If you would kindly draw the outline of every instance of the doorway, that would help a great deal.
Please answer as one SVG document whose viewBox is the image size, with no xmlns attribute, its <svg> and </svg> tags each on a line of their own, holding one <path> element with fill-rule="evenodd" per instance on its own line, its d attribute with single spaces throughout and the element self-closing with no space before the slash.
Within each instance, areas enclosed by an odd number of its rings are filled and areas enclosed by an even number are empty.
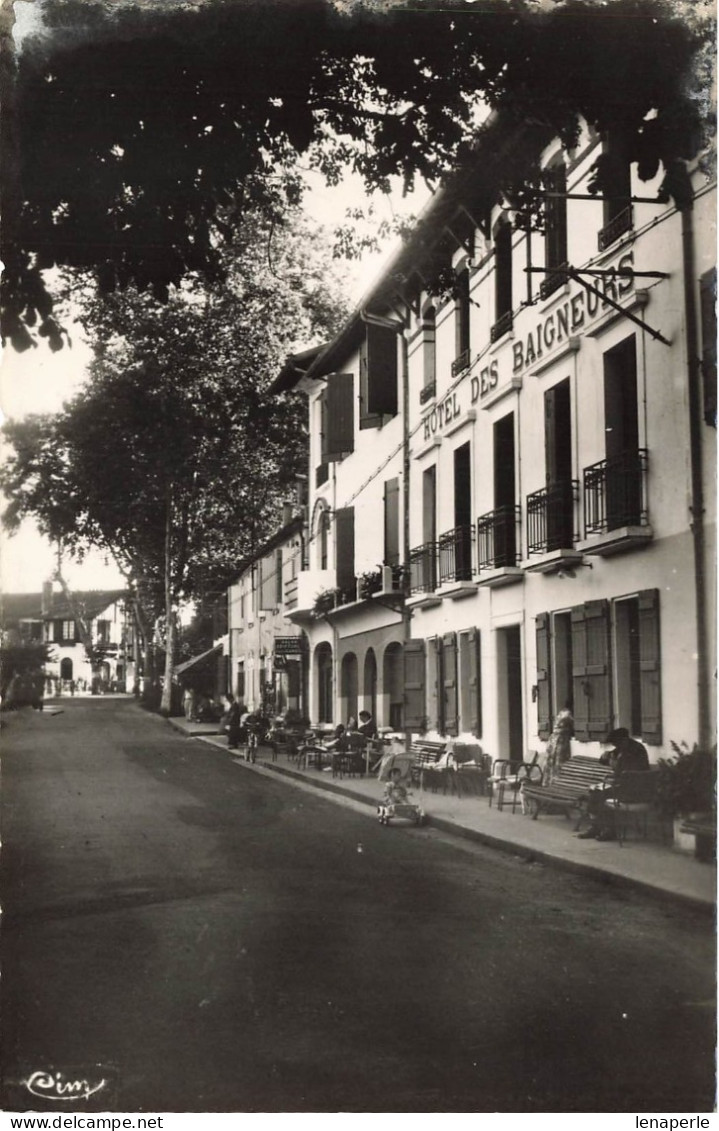
<svg viewBox="0 0 719 1131">
<path fill-rule="evenodd" d="M 521 630 L 519 624 L 497 629 L 497 654 L 498 672 L 497 695 L 499 756 L 515 763 L 523 762 L 524 752 L 523 698 L 522 690 Z"/>
</svg>

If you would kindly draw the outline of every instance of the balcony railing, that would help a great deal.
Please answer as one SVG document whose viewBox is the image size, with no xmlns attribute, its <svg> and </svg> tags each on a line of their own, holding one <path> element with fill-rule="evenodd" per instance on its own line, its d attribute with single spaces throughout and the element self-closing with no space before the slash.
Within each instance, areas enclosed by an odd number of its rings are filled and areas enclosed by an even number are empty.
<svg viewBox="0 0 719 1131">
<path fill-rule="evenodd" d="M 548 272 L 546 276 L 540 284 L 540 299 L 544 300 L 548 298 L 568 281 L 568 276 L 566 270 L 568 264 L 562 264 L 562 265 Z"/>
<path fill-rule="evenodd" d="M 574 518 L 575 502 L 579 493 L 579 485 L 577 480 L 563 480 L 527 496 L 527 555 L 542 554 L 561 549 L 572 549 L 575 538 Z"/>
<path fill-rule="evenodd" d="M 617 239 L 626 232 L 631 230 L 633 223 L 633 216 L 631 204 L 623 209 L 603 228 L 598 232 L 598 249 L 600 252 L 605 250 Z"/>
<path fill-rule="evenodd" d="M 648 524 L 648 513 L 646 489 L 646 475 L 649 455 L 645 449 L 637 449 L 603 461 L 584 469 L 584 505 L 585 535 L 589 536 L 627 526 L 642 526 Z"/>
<path fill-rule="evenodd" d="M 470 361 L 470 348 L 468 347 L 460 353 L 456 359 L 452 362 L 451 369 L 451 373 L 452 379 L 456 377 L 462 372 L 469 367 Z"/>
<path fill-rule="evenodd" d="M 462 525 L 444 533 L 440 536 L 438 544 L 439 556 L 439 573 L 440 583 L 459 581 L 471 581 L 473 574 L 473 560 L 472 547 L 474 539 L 474 528 L 470 525 Z"/>
<path fill-rule="evenodd" d="M 513 325 L 513 315 L 511 310 L 505 312 L 493 325 L 490 332 L 490 341 L 494 343 L 511 330 Z"/>
<path fill-rule="evenodd" d="M 432 381 L 424 385 L 420 391 L 419 399 L 421 404 L 424 404 L 435 396 L 436 392 L 436 381 Z"/>
<path fill-rule="evenodd" d="M 479 571 L 516 566 L 518 557 L 518 526 L 520 519 L 520 506 L 505 505 L 480 517 L 477 522 L 478 567 Z"/>
<path fill-rule="evenodd" d="M 437 584 L 437 542 L 429 542 L 410 550 L 410 594 L 427 593 L 434 592 Z"/>
</svg>

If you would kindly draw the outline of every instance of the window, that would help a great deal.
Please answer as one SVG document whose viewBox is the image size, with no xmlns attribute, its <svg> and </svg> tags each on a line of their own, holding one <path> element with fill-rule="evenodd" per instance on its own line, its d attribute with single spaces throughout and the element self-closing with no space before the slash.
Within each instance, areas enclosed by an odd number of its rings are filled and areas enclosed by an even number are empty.
<svg viewBox="0 0 719 1131">
<path fill-rule="evenodd" d="M 337 586 L 346 601 L 354 600 L 356 583 L 355 569 L 354 507 L 340 508 L 335 514 L 336 571 Z"/>
<path fill-rule="evenodd" d="M 236 695 L 239 700 L 244 701 L 246 688 L 245 673 L 244 661 L 238 661 L 237 670 L 236 691 Z"/>
<path fill-rule="evenodd" d="M 482 734 L 481 689 L 481 659 L 479 630 L 472 628 L 459 634 L 460 706 L 460 730 L 470 732 L 478 737 Z"/>
<path fill-rule="evenodd" d="M 326 452 L 322 456 L 329 462 L 338 461 L 354 450 L 354 379 L 352 374 L 333 374 L 328 379 L 326 402 Z"/>
<path fill-rule="evenodd" d="M 377 427 L 382 424 L 384 417 L 396 416 L 398 409 L 397 395 L 398 373 L 397 358 L 398 354 L 397 333 L 394 328 L 368 322 L 363 340 L 360 346 L 360 429 Z"/>
<path fill-rule="evenodd" d="M 470 305 L 469 282 L 469 271 L 467 267 L 457 274 L 456 285 L 455 308 L 455 356 L 457 360 L 464 359 L 470 348 Z"/>
<path fill-rule="evenodd" d="M 325 571 L 328 567 L 328 539 L 330 518 L 329 511 L 325 508 L 320 512 L 318 527 L 318 546 L 319 568 Z"/>
<path fill-rule="evenodd" d="M 495 322 L 490 335 L 493 342 L 512 328 L 512 228 L 508 220 L 501 220 L 496 226 L 494 235 L 495 257 Z"/>
<path fill-rule="evenodd" d="M 436 394 L 436 312 L 434 306 L 430 306 L 423 312 L 422 329 L 422 350 L 423 384 L 420 394 L 420 403 L 425 403 Z"/>
<path fill-rule="evenodd" d="M 399 565 L 400 559 L 400 546 L 399 479 L 395 478 L 385 481 L 384 488 L 384 556 L 383 560 L 386 565 L 395 566 Z"/>
<path fill-rule="evenodd" d="M 98 620 L 96 625 L 97 635 L 97 639 L 99 643 L 108 643 L 110 639 L 110 620 Z"/>
<path fill-rule="evenodd" d="M 62 620 L 61 636 L 62 642 L 68 643 L 74 643 L 76 634 L 75 631 L 75 622 L 72 620 Z"/>
<path fill-rule="evenodd" d="M 631 174 L 625 139 L 620 135 L 612 132 L 604 138 L 604 151 L 600 158 L 603 190 L 603 227 L 599 234 L 598 241 L 599 251 L 603 251 L 621 235 L 632 228 L 631 187 Z"/>
<path fill-rule="evenodd" d="M 283 556 L 282 547 L 275 550 L 275 607 L 279 608 L 282 604 L 283 598 Z"/>
<path fill-rule="evenodd" d="M 315 470 L 315 486 L 319 487 L 327 481 L 329 472 L 327 450 L 328 437 L 327 416 L 327 390 L 323 389 L 316 403 L 316 410 L 319 417 L 320 461 Z"/>
<path fill-rule="evenodd" d="M 333 658 L 331 646 L 327 643 L 321 643 L 317 648 L 315 654 L 315 661 L 317 677 L 317 698 L 318 720 L 321 723 L 331 722 L 333 717 Z"/>
<path fill-rule="evenodd" d="M 613 726 L 623 726 L 650 744 L 657 745 L 662 742 L 659 610 L 659 590 L 646 590 L 626 597 L 588 602 L 563 612 L 539 614 L 535 620 L 537 664 L 536 691 L 539 736 L 549 738 L 553 719 L 562 707 L 569 706 L 573 714 L 576 739 L 602 741 Z"/>
<path fill-rule="evenodd" d="M 566 266 L 568 257 L 567 240 L 567 206 L 566 197 L 567 187 L 565 166 L 561 162 L 545 170 L 544 178 L 547 195 L 545 199 L 544 217 L 545 223 L 545 266 L 547 271 L 540 289 L 540 296 L 545 299 L 566 281 L 566 275 L 558 269 Z"/>
</svg>

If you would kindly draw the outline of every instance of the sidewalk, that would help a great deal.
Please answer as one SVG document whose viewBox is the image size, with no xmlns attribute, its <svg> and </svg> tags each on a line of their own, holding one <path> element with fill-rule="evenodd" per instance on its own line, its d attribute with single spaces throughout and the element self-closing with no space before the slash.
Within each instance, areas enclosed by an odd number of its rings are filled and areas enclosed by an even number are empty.
<svg viewBox="0 0 719 1131">
<path fill-rule="evenodd" d="M 655 893 L 709 909 L 715 905 L 717 889 L 716 865 L 697 862 L 693 856 L 659 844 L 632 838 L 623 848 L 618 843 L 576 839 L 571 822 L 562 816 L 543 815 L 535 822 L 522 814 L 490 808 L 486 797 L 458 797 L 426 792 L 420 796 L 432 828 L 569 870 L 610 880 L 614 883 L 643 887 Z M 239 765 L 271 772 L 299 781 L 331 795 L 347 797 L 366 805 L 372 815 L 385 787 L 374 778 L 333 778 L 329 771 L 301 770 L 283 756 L 273 763 L 267 747 L 259 749 L 256 766 L 237 759 Z M 183 719 L 173 718 L 168 721 L 179 731 L 227 752 L 227 737 L 211 733 L 211 724 L 189 724 Z"/>
</svg>

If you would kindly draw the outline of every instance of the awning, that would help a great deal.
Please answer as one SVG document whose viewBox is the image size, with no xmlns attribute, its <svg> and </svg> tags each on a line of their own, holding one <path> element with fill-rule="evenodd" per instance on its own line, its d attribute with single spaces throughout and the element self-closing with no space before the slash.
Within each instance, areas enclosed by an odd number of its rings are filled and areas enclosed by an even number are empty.
<svg viewBox="0 0 719 1131">
<path fill-rule="evenodd" d="M 204 652 L 174 667 L 174 676 L 178 676 L 196 667 L 200 666 L 214 656 L 222 652 L 222 644 L 218 644 Z"/>
</svg>

